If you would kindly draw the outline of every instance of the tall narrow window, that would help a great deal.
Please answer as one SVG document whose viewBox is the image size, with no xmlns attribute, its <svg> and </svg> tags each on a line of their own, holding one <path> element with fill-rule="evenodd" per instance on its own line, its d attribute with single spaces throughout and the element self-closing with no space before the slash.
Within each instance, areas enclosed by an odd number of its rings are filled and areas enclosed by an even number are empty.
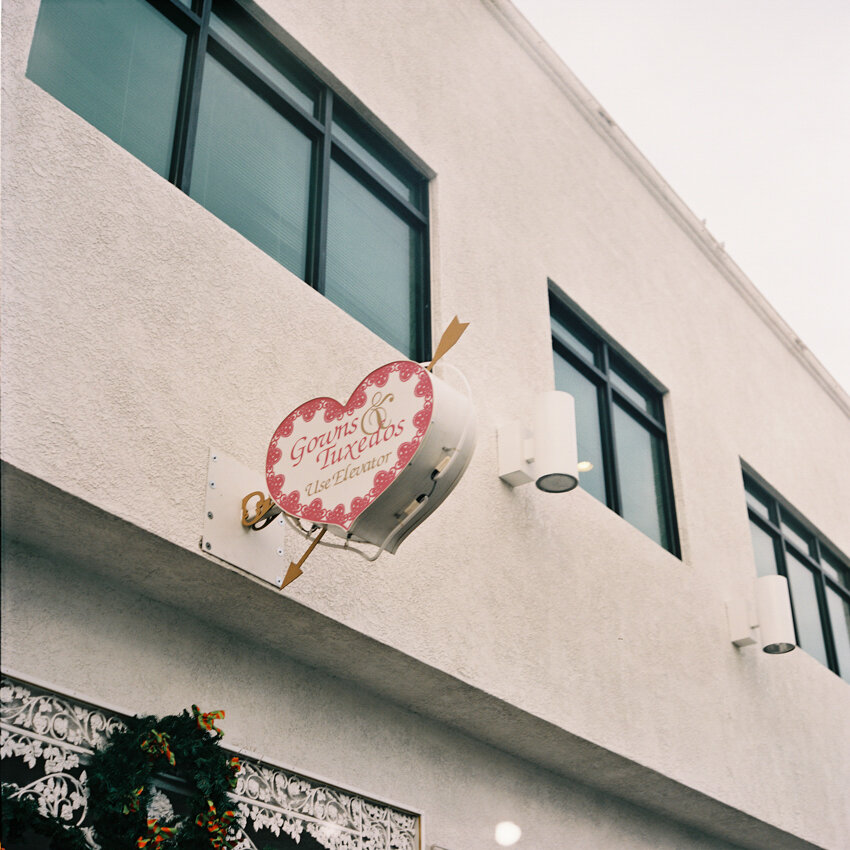
<svg viewBox="0 0 850 850">
<path fill-rule="evenodd" d="M 788 578 L 798 646 L 850 682 L 850 561 L 834 549 L 784 502 L 772 495 L 750 475 L 744 472 L 746 501 L 757 572 L 759 576 L 779 573 Z"/>
<path fill-rule="evenodd" d="M 430 325 L 427 271 L 427 180 L 381 136 L 300 63 L 233 0 L 200 0 L 194 4 L 160 0 L 42 0 L 27 70 L 30 78 L 408 357 L 425 361 L 430 355 Z"/>
<path fill-rule="evenodd" d="M 580 472 L 580 485 L 665 548 L 678 556 L 679 550 L 668 455 L 661 392 L 602 337 L 577 316 L 551 289 L 550 310 L 556 388 L 570 393 L 575 399 L 579 459 L 593 465 L 590 470 Z"/>
</svg>

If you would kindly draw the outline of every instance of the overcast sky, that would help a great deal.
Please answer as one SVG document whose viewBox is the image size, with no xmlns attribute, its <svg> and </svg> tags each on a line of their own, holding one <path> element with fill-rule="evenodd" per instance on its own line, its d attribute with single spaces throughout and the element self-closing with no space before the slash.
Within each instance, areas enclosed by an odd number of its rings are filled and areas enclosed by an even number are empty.
<svg viewBox="0 0 850 850">
<path fill-rule="evenodd" d="M 850 391 L 850 0 L 514 0 L 515 4 L 673 188 L 763 294 L 845 390 Z"/>
</svg>

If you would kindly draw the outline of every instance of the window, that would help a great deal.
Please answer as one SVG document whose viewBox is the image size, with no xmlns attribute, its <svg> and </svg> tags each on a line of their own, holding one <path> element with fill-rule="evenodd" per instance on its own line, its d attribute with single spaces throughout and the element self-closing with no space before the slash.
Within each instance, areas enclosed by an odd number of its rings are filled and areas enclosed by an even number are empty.
<svg viewBox="0 0 850 850">
<path fill-rule="evenodd" d="M 193 4 L 171 0 L 42 0 L 27 69 L 28 77 L 413 360 L 427 360 L 431 353 L 427 274 L 427 180 L 233 1 L 201 0 Z"/>
<path fill-rule="evenodd" d="M 850 683 L 850 562 L 819 535 L 783 501 L 773 496 L 748 473 L 744 471 L 744 482 L 753 548 L 758 576 L 780 574 L 788 579 L 798 645 Z"/>
<path fill-rule="evenodd" d="M 638 372 L 620 352 L 584 321 L 550 288 L 550 312 L 556 389 L 570 393 L 575 399 L 576 419 L 579 460 L 590 462 L 593 469 L 579 473 L 581 486 L 598 499 L 672 553 L 678 556 L 679 550 L 661 393 L 652 382 Z"/>
</svg>

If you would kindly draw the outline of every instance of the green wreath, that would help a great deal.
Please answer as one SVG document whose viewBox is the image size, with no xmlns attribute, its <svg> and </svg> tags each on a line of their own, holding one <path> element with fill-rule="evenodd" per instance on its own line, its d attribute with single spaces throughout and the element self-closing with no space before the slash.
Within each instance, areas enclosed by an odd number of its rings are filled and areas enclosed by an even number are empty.
<svg viewBox="0 0 850 850">
<path fill-rule="evenodd" d="M 236 784 L 236 775 L 240 768 L 239 759 L 225 752 L 218 742 L 224 733 L 213 724 L 225 715 L 223 711 L 202 713 L 193 704 L 191 715 L 188 711 L 158 719 L 152 716 L 135 717 L 124 722 L 125 728 L 111 733 L 106 747 L 95 752 L 87 768 L 89 797 L 86 824 L 93 828 L 96 839 L 104 850 L 230 850 L 234 846 L 227 834 L 237 815 L 229 808 L 229 793 Z M 37 806 L 26 802 L 13 808 L 15 819 L 7 818 L 4 805 L 3 842 L 27 829 L 44 834 L 58 823 L 38 814 Z M 151 782 L 156 772 L 168 783 L 175 780 L 189 788 L 188 800 L 180 801 L 180 812 L 175 813 L 168 804 L 161 813 L 151 805 L 159 794 Z M 76 844 L 82 833 L 80 827 L 62 827 L 63 833 Z M 9 799 L 4 787 L 4 803 Z"/>
<path fill-rule="evenodd" d="M 11 849 L 28 846 L 23 842 L 31 842 L 35 836 L 40 836 L 46 841 L 41 844 L 52 850 L 91 850 L 80 829 L 76 827 L 67 827 L 57 820 L 40 814 L 37 802 L 33 798 L 13 796 L 14 785 L 2 784 L 2 847 Z"/>
</svg>

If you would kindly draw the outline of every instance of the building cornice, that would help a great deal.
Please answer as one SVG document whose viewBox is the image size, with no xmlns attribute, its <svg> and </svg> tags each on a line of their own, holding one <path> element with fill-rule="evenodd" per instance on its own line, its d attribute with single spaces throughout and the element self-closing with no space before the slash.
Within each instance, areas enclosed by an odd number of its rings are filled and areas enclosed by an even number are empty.
<svg viewBox="0 0 850 850">
<path fill-rule="evenodd" d="M 748 305 L 823 388 L 845 414 L 850 418 L 850 395 L 833 377 L 740 268 L 726 253 L 722 246 L 626 135 L 544 39 L 509 0 L 481 0 L 505 29 L 547 75 L 588 123 L 649 191 Z"/>
</svg>

